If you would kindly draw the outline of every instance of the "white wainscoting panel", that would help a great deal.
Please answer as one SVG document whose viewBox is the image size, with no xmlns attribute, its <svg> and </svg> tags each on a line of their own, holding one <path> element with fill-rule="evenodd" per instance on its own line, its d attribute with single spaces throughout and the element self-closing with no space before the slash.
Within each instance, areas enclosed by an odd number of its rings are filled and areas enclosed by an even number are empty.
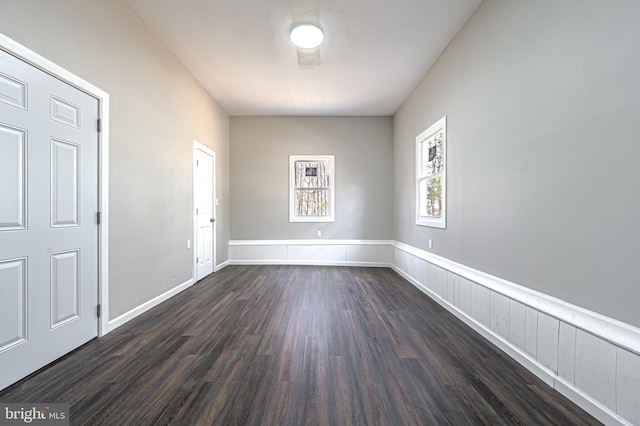
<svg viewBox="0 0 640 426">
<path fill-rule="evenodd" d="M 575 385 L 575 361 L 576 339 L 576 335 L 577 329 L 573 326 L 562 322 L 561 324 L 560 322 L 558 356 L 558 375 L 572 385 Z"/>
<path fill-rule="evenodd" d="M 258 245 L 252 246 L 250 245 L 234 246 L 230 244 L 229 251 L 230 261 L 233 263 L 244 263 L 248 262 L 263 263 L 268 263 L 276 261 L 287 260 L 287 245 L 281 245 L 276 246 L 266 245 Z"/>
<path fill-rule="evenodd" d="M 629 420 L 633 424 L 640 425 L 640 356 L 624 349 L 618 348 L 617 373 L 617 402 L 618 414 L 622 417 Z"/>
<path fill-rule="evenodd" d="M 390 263 L 392 250 L 390 245 L 384 244 L 367 245 L 357 244 L 348 244 L 346 247 L 346 261 L 349 263 L 364 263 L 384 264 L 386 265 Z"/>
<path fill-rule="evenodd" d="M 531 356 L 533 359 L 537 359 L 537 335 L 538 315 L 538 311 L 532 308 L 527 306 L 525 314 L 525 353 Z"/>
<path fill-rule="evenodd" d="M 470 314 L 471 318 L 478 319 L 478 297 L 479 287 L 482 287 L 471 281 L 469 281 L 471 284 L 471 307 Z"/>
<path fill-rule="evenodd" d="M 287 259 L 296 263 L 303 261 L 309 262 L 314 261 L 321 263 L 329 263 L 346 262 L 347 256 L 346 245 L 289 245 Z"/>
<path fill-rule="evenodd" d="M 454 306 L 458 306 L 459 302 L 456 297 L 459 297 L 459 292 L 460 291 L 456 292 L 458 285 L 458 279 L 459 277 L 455 274 L 450 272 L 446 272 L 445 277 L 446 275 L 445 287 L 446 285 L 446 291 L 444 297 L 447 302 Z"/>
<path fill-rule="evenodd" d="M 640 333 L 640 329 L 495 277 L 402 243 L 395 242 L 392 267 L 405 278 L 532 372 L 605 424 L 640 425 Z"/>
<path fill-rule="evenodd" d="M 509 327 L 509 341 L 521 351 L 524 351 L 525 347 L 525 334 L 526 330 L 525 326 L 526 320 L 526 306 L 514 300 L 510 300 Z"/>
<path fill-rule="evenodd" d="M 509 299 L 501 294 L 495 292 L 491 292 L 491 309 L 490 307 L 491 315 L 491 330 L 507 341 L 510 334 L 510 326 L 509 322 L 510 318 L 509 309 Z"/>
<path fill-rule="evenodd" d="M 412 260 L 412 256 L 408 253 L 401 251 L 396 250 L 393 254 L 393 261 L 394 265 L 398 265 L 399 268 L 404 271 L 411 276 L 413 275 Z"/>
<path fill-rule="evenodd" d="M 383 240 L 249 240 L 232 240 L 229 244 L 229 264 L 290 264 L 323 265 L 374 266 L 390 266 L 392 262 L 392 242 Z M 405 254 L 406 261 L 412 262 L 411 256 Z M 412 270 L 410 263 L 408 267 Z"/>
<path fill-rule="evenodd" d="M 431 271 L 430 278 L 433 282 L 430 287 L 435 294 L 444 299 L 446 276 L 446 270 L 440 267 L 435 265 L 431 265 Z"/>
<path fill-rule="evenodd" d="M 579 389 L 592 396 L 603 405 L 612 410 L 616 410 L 616 403 L 615 399 L 616 389 L 616 372 L 617 350 L 616 346 L 585 331 L 578 330 L 576 337 L 575 364 L 575 386 Z"/>
<path fill-rule="evenodd" d="M 539 313 L 538 318 L 537 351 L 537 361 L 555 373 L 557 373 L 558 347 L 559 325 L 559 320 L 544 313 Z"/>
<path fill-rule="evenodd" d="M 414 258 L 412 265 L 413 269 L 413 273 L 412 277 L 419 282 L 426 282 L 426 277 L 428 273 L 428 263 L 422 259 Z"/>
<path fill-rule="evenodd" d="M 480 323 L 485 327 L 490 330 L 491 328 L 491 290 L 483 286 L 479 286 L 478 290 L 477 311 L 477 318 Z"/>
<path fill-rule="evenodd" d="M 471 293 L 472 283 L 465 278 L 459 276 L 459 302 L 458 307 L 462 312 L 471 313 L 471 300 L 472 302 Z"/>
</svg>

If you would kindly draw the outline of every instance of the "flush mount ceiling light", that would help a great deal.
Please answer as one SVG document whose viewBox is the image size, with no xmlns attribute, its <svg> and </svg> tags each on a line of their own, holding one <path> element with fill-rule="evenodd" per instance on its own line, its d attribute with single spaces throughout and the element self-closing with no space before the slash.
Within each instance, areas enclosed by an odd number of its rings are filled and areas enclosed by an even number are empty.
<svg viewBox="0 0 640 426">
<path fill-rule="evenodd" d="M 324 36 L 323 31 L 319 25 L 308 22 L 301 22 L 299 23 L 294 23 L 290 31 L 290 38 L 294 45 L 300 48 L 311 49 L 318 47 L 323 42 Z"/>
</svg>

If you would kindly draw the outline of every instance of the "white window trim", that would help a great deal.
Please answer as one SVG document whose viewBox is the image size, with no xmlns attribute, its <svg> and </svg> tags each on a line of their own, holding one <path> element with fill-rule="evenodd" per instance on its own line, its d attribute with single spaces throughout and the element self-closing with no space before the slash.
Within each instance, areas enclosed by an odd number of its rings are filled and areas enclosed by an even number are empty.
<svg viewBox="0 0 640 426">
<path fill-rule="evenodd" d="M 335 178 L 334 171 L 335 155 L 291 155 L 289 158 L 289 222 L 323 223 L 335 222 Z M 295 206 L 295 163 L 298 161 L 328 161 L 329 187 L 329 215 L 323 216 L 302 216 L 296 215 Z"/>
<path fill-rule="evenodd" d="M 416 137 L 415 179 L 416 209 L 416 225 L 425 226 L 446 229 L 447 200 L 447 136 L 446 115 Z M 420 181 L 426 178 L 421 172 L 421 156 L 420 147 L 421 143 L 429 138 L 442 128 L 444 137 L 443 148 L 443 154 L 444 158 L 442 176 L 442 214 L 440 218 L 427 217 L 420 215 Z"/>
</svg>

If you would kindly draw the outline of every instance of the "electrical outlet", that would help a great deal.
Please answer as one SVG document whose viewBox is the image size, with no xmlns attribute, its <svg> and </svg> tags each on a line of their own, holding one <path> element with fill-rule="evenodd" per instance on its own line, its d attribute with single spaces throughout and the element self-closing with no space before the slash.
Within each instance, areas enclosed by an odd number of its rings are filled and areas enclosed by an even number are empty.
<svg viewBox="0 0 640 426">
<path fill-rule="evenodd" d="M 186 243 L 186 248 L 189 249 L 191 248 L 191 241 L 189 238 Z"/>
<path fill-rule="evenodd" d="M 432 239 L 429 239 L 428 242 L 428 248 L 431 249 L 433 248 L 433 243 Z"/>
<path fill-rule="evenodd" d="M 318 237 L 322 237 L 322 232 L 321 230 L 317 230 L 316 232 L 316 236 Z"/>
</svg>

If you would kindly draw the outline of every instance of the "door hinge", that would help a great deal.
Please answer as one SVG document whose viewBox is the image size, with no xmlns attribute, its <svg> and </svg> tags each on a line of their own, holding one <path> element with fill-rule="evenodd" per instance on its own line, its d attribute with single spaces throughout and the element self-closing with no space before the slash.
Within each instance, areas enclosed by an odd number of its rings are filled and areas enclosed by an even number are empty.
<svg viewBox="0 0 640 426">
<path fill-rule="evenodd" d="M 199 166 L 199 160 L 196 160 L 196 166 Z"/>
<path fill-rule="evenodd" d="M 102 123 L 101 119 L 98 119 L 97 122 L 97 131 L 100 132 L 102 131 L 102 127 L 101 123 Z"/>
<path fill-rule="evenodd" d="M 199 261 L 199 257 L 196 257 L 196 262 L 198 265 Z"/>
<path fill-rule="evenodd" d="M 96 216 L 97 218 L 97 224 L 100 225 L 101 225 L 101 212 L 97 212 Z"/>
<path fill-rule="evenodd" d="M 97 307 L 97 317 L 100 318 L 101 316 L 101 304 L 98 304 Z"/>
</svg>

